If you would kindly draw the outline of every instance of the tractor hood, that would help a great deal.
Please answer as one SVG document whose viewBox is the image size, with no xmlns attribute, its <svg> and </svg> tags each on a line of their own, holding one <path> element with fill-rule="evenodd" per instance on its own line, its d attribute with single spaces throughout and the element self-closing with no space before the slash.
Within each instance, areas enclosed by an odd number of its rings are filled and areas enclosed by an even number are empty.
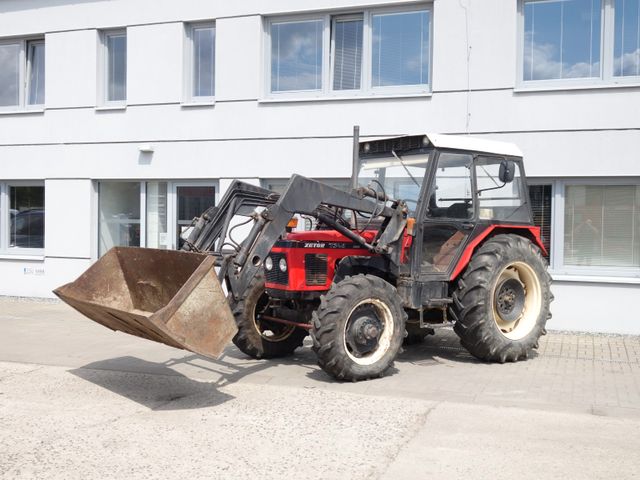
<svg viewBox="0 0 640 480">
<path fill-rule="evenodd" d="M 313 231 L 297 232 L 289 233 L 285 236 L 286 241 L 293 242 L 326 243 L 352 243 L 354 242 L 335 230 L 315 230 Z M 377 232 L 376 230 L 366 230 L 361 235 L 367 242 L 371 242 L 374 238 Z"/>
</svg>

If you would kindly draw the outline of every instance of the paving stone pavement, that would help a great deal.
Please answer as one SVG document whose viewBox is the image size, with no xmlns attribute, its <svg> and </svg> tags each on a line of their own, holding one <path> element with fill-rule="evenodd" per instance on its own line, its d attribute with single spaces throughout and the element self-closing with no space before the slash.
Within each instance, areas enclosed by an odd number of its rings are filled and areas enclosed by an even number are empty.
<svg viewBox="0 0 640 480">
<path fill-rule="evenodd" d="M 83 368 L 185 376 L 189 378 L 215 381 L 219 384 L 239 382 L 332 389 L 377 395 L 398 395 L 439 401 L 443 400 L 492 405 L 537 407 L 547 409 L 579 411 L 601 415 L 640 417 L 640 336 L 600 335 L 550 331 L 548 335 L 542 337 L 537 355 L 527 361 L 500 365 L 479 362 L 462 347 L 453 331 L 443 328 L 420 344 L 406 347 L 387 376 L 374 381 L 345 384 L 335 382 L 318 368 L 308 339 L 293 357 L 271 361 L 250 360 L 233 346 L 229 346 L 221 358 L 215 361 L 162 345 L 111 331 L 91 322 L 61 303 L 18 302 L 0 298 L 0 361 L 8 361 Z"/>
<path fill-rule="evenodd" d="M 115 333 L 89 321 L 61 303 L 0 301 L 0 478 L 14 479 L 161 478 L 306 478 L 395 480 L 425 478 L 513 480 L 638 478 L 640 459 L 640 337 L 551 332 L 542 338 L 537 355 L 526 361 L 502 365 L 482 363 L 467 353 L 451 330 L 442 330 L 419 344 L 406 347 L 384 379 L 354 383 L 338 383 L 319 369 L 308 341 L 290 358 L 267 361 L 249 359 L 231 345 L 217 361 L 123 334 Z"/>
</svg>

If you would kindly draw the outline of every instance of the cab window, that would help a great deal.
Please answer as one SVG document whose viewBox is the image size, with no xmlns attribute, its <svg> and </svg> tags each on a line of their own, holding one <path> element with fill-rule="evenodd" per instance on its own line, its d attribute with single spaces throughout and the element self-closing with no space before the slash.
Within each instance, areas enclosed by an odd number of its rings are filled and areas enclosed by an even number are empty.
<svg viewBox="0 0 640 480">
<path fill-rule="evenodd" d="M 476 159 L 475 169 L 477 188 L 478 213 L 481 220 L 489 220 L 527 222 L 529 219 L 526 204 L 520 168 L 519 164 L 501 157 L 495 157 L 481 156 Z M 513 170 L 513 180 L 504 182 L 500 177 L 500 169 L 506 166 Z"/>
<path fill-rule="evenodd" d="M 466 154 L 443 153 L 439 156 L 434 183 L 431 190 L 428 201 L 427 216 L 434 218 L 444 218 L 465 220 L 473 217 L 473 195 L 471 177 L 471 167 L 473 159 L 472 155 Z"/>
</svg>

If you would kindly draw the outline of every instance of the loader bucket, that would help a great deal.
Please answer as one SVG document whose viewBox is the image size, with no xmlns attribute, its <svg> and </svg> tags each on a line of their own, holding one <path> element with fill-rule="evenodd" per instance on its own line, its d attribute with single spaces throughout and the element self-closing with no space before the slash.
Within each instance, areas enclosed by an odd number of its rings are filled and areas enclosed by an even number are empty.
<svg viewBox="0 0 640 480">
<path fill-rule="evenodd" d="M 214 258 L 203 254 L 155 249 L 114 247 L 75 281 L 58 288 L 53 292 L 65 302 L 89 318 L 115 331 L 120 331 L 217 359 L 237 331 L 234 319 L 214 270 Z"/>
</svg>

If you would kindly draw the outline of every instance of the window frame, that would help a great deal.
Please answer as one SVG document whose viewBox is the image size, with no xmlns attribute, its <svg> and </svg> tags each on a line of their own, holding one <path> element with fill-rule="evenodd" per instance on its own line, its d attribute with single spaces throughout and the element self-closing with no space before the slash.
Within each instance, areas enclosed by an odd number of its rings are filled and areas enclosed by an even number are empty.
<svg viewBox="0 0 640 480">
<path fill-rule="evenodd" d="M 46 247 L 46 189 L 44 181 L 13 181 L 9 180 L 0 182 L 0 256 L 5 257 L 17 257 L 28 256 L 43 257 Z M 10 247 L 10 206 L 9 189 L 12 187 L 41 187 L 44 189 L 45 201 L 44 209 L 45 213 L 44 218 L 44 248 L 38 248 Z"/>
<path fill-rule="evenodd" d="M 11 112 L 24 110 L 25 111 L 33 110 L 40 111 L 44 109 L 46 102 L 46 80 L 44 87 L 44 103 L 29 103 L 31 60 L 29 53 L 29 46 L 35 43 L 43 44 L 45 50 L 45 73 L 46 71 L 46 40 L 44 36 L 30 36 L 28 37 L 0 39 L 0 45 L 19 45 L 19 54 L 18 62 L 19 66 L 18 79 L 18 104 L 5 106 L 0 106 L 0 112 Z"/>
<path fill-rule="evenodd" d="M 207 20 L 203 21 L 184 22 L 184 40 L 185 44 L 184 51 L 184 59 L 183 66 L 184 70 L 183 77 L 183 104 L 202 104 L 206 105 L 215 103 L 217 80 L 216 82 L 217 72 L 216 64 L 218 57 L 217 25 L 215 20 Z M 214 90 L 212 96 L 198 96 L 194 95 L 194 78 L 195 56 L 194 31 L 199 28 L 208 28 L 214 28 Z"/>
<path fill-rule="evenodd" d="M 115 108 L 122 108 L 126 107 L 128 99 L 128 75 L 129 69 L 128 65 L 129 59 L 129 45 L 127 28 L 118 28 L 114 29 L 99 30 L 99 52 L 98 59 L 99 63 L 98 74 L 99 81 L 98 96 L 98 107 Z M 108 100 L 109 80 L 109 72 L 108 59 L 109 49 L 107 43 L 107 38 L 113 36 L 124 35 L 126 40 L 125 92 L 125 96 L 124 100 Z"/>
<path fill-rule="evenodd" d="M 525 31 L 524 6 L 531 0 L 518 0 L 517 9 L 517 30 L 516 81 L 516 90 L 558 90 L 578 88 L 598 88 L 636 86 L 640 84 L 640 76 L 614 76 L 615 15 L 615 0 L 602 0 L 601 10 L 600 55 L 600 74 L 596 77 L 537 80 L 524 80 L 524 43 Z"/>
<path fill-rule="evenodd" d="M 364 98 L 431 95 L 433 80 L 433 65 L 434 13 L 433 2 L 427 3 L 373 8 L 353 9 L 338 11 L 288 15 L 277 15 L 264 17 L 263 24 L 263 87 L 262 100 L 314 100 L 350 98 Z M 399 85 L 376 87 L 372 86 L 372 19 L 374 15 L 383 14 L 422 12 L 429 12 L 429 56 L 428 83 L 417 85 Z M 315 21 L 323 21 L 323 27 L 321 88 L 317 90 L 301 90 L 278 92 L 273 92 L 271 82 L 272 75 L 271 68 L 272 57 L 271 28 L 274 23 Z M 333 33 L 336 20 L 357 18 L 363 19 L 363 35 L 361 77 L 360 89 L 346 90 L 333 90 L 335 39 Z"/>
</svg>

